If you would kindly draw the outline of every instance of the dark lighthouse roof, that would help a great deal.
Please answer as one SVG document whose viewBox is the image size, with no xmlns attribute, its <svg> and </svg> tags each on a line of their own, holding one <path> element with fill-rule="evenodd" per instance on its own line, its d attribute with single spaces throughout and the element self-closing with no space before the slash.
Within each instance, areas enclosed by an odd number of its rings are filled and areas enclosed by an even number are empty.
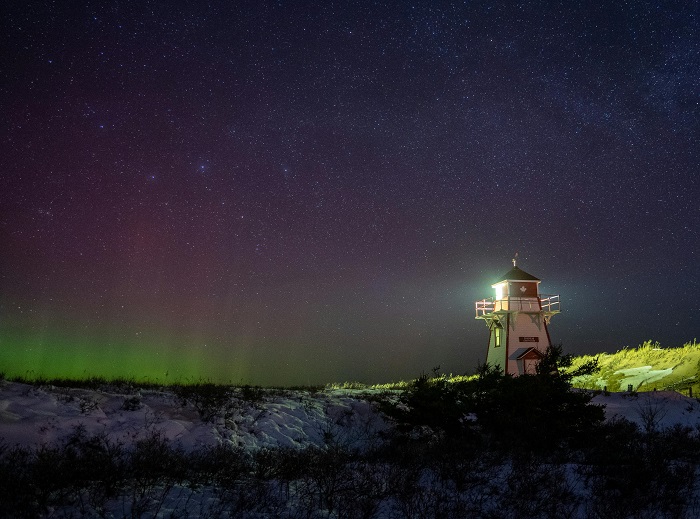
<svg viewBox="0 0 700 519">
<path fill-rule="evenodd" d="M 519 267 L 515 266 L 496 282 L 498 283 L 505 281 L 540 281 L 539 279 L 526 272 L 522 270 Z"/>
</svg>

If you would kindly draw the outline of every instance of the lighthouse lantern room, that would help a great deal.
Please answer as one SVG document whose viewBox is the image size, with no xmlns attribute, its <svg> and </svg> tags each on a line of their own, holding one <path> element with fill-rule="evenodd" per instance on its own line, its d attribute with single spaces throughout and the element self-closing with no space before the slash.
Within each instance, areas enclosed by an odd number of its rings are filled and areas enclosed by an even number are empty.
<svg viewBox="0 0 700 519">
<path fill-rule="evenodd" d="M 484 299 L 476 302 L 476 319 L 484 319 L 489 329 L 489 338 L 487 363 L 492 366 L 498 366 L 505 374 L 518 375 L 535 372 L 536 366 L 551 342 L 548 328 L 551 318 L 560 312 L 560 304 L 559 295 L 540 295 L 539 290 L 540 280 L 516 266 L 517 254 L 513 261 L 513 268 L 492 286 L 495 290 L 495 297 Z"/>
</svg>

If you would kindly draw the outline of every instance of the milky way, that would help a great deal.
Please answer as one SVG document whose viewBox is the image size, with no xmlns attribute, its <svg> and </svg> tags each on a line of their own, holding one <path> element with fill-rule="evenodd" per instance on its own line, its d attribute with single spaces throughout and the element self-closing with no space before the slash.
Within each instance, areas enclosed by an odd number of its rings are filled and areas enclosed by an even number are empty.
<svg viewBox="0 0 700 519">
<path fill-rule="evenodd" d="M 414 377 L 437 366 L 451 373 L 471 372 L 485 357 L 488 331 L 474 316 L 474 301 L 493 295 L 491 285 L 509 269 L 516 250 L 520 267 L 542 279 L 541 291 L 562 294 L 562 314 L 552 320 L 551 337 L 571 354 L 610 351 L 651 338 L 672 347 L 700 336 L 699 206 L 700 184 L 700 9 L 698 2 L 491 2 L 115 2 L 11 2 L 2 15 L 0 197 L 0 370 L 16 373 L 158 377 L 288 385 L 350 380 L 377 382 Z"/>
</svg>

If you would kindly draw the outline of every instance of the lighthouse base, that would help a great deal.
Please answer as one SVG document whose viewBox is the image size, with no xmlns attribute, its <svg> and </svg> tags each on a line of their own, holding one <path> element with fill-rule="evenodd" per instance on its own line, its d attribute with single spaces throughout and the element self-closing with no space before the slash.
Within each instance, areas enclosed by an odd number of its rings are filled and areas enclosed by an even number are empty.
<svg viewBox="0 0 700 519">
<path fill-rule="evenodd" d="M 504 373 L 515 376 L 535 373 L 537 365 L 542 358 L 550 342 L 546 321 L 543 315 L 538 312 L 496 312 L 487 320 L 490 330 L 489 344 L 487 358 L 487 363 L 494 367 L 499 367 Z"/>
</svg>

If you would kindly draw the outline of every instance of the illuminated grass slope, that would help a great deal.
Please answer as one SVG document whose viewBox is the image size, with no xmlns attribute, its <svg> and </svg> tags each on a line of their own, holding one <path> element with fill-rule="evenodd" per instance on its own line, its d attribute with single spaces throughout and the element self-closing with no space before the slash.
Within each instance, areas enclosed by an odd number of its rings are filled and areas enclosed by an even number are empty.
<svg viewBox="0 0 700 519">
<path fill-rule="evenodd" d="M 700 344 L 695 340 L 680 347 L 664 348 L 658 343 L 650 340 L 635 348 L 625 348 L 613 354 L 605 353 L 573 357 L 571 371 L 592 360 L 598 359 L 598 368 L 593 374 L 574 378 L 573 385 L 578 388 L 600 390 L 606 389 L 613 392 L 627 391 L 631 384 L 633 391 L 674 390 L 688 394 L 691 389 L 694 396 L 700 396 Z M 398 390 L 407 388 L 412 381 L 400 381 L 384 384 L 366 385 L 355 382 L 347 382 L 339 384 L 330 384 L 326 387 L 333 389 L 365 389 Z M 472 378 L 468 376 L 438 375 L 450 381 L 460 381 Z"/>
<path fill-rule="evenodd" d="M 680 347 L 663 348 L 659 343 L 650 340 L 635 348 L 625 348 L 613 354 L 604 353 L 574 357 L 570 369 L 572 371 L 591 360 L 598 359 L 598 369 L 591 375 L 573 378 L 573 385 L 578 388 L 600 390 L 606 389 L 613 392 L 627 391 L 631 384 L 633 391 L 674 390 L 688 394 L 692 388 L 693 395 L 700 396 L 700 344 L 695 340 Z M 331 389 L 362 389 L 399 390 L 407 388 L 412 381 L 400 381 L 383 384 L 367 385 L 355 382 L 336 383 L 326 385 Z M 443 378 L 450 382 L 461 381 L 471 378 L 470 376 L 441 375 L 437 378 Z"/>
<path fill-rule="evenodd" d="M 695 340 L 680 347 L 664 348 L 657 342 L 647 341 L 636 348 L 625 348 L 613 354 L 602 353 L 598 355 L 575 357 L 572 366 L 572 370 L 589 360 L 598 359 L 598 370 L 592 375 L 574 378 L 573 383 L 575 387 L 590 389 L 605 389 L 615 392 L 628 390 L 630 385 L 634 391 L 672 390 L 689 393 L 692 387 L 693 395 L 700 396 L 700 344 Z"/>
</svg>

